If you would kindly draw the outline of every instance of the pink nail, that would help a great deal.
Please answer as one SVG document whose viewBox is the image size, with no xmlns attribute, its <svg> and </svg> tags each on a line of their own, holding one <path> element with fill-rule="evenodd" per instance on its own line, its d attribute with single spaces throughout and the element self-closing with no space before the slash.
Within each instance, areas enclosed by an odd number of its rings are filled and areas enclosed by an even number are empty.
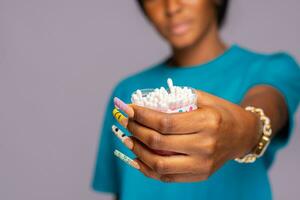
<svg viewBox="0 0 300 200">
<path fill-rule="evenodd" d="M 114 103 L 117 108 L 123 111 L 130 117 L 134 116 L 133 115 L 133 111 L 132 108 L 120 99 L 118 97 L 114 97 Z"/>
</svg>

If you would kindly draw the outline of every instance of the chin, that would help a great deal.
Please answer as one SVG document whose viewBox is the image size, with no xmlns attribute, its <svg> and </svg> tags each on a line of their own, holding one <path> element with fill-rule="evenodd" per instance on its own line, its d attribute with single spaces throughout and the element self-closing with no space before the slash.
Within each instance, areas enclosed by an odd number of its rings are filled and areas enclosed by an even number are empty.
<svg viewBox="0 0 300 200">
<path fill-rule="evenodd" d="M 177 49 L 184 49 L 194 45 L 196 41 L 196 38 L 189 36 L 188 38 L 187 36 L 185 37 L 172 38 L 168 39 L 169 44 L 174 48 Z"/>
<path fill-rule="evenodd" d="M 200 34 L 201 36 L 201 31 L 196 31 L 195 29 L 191 31 L 190 31 L 183 35 L 177 36 L 175 36 L 169 35 L 167 38 L 168 41 L 171 46 L 176 49 L 184 49 L 192 46 L 196 44 L 198 40 L 199 36 Z"/>
</svg>

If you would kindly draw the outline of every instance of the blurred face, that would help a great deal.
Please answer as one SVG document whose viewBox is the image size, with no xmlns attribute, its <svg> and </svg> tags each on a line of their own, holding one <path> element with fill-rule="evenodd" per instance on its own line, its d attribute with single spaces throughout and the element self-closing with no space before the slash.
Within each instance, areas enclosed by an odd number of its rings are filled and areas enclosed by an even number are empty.
<svg viewBox="0 0 300 200">
<path fill-rule="evenodd" d="M 176 49 L 181 49 L 195 44 L 198 42 L 208 33 L 209 29 L 212 25 L 216 25 L 215 9 L 214 0 L 143 0 L 144 4 L 145 11 L 149 19 L 160 34 Z"/>
</svg>

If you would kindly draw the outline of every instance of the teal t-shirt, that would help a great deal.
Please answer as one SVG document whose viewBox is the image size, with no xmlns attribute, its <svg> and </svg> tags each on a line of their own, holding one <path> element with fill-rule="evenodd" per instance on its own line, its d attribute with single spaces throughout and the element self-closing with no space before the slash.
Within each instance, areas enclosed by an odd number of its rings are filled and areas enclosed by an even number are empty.
<svg viewBox="0 0 300 200">
<path fill-rule="evenodd" d="M 142 71 L 119 82 L 114 89 L 108 103 L 101 130 L 101 135 L 92 184 L 92 188 L 97 191 L 117 194 L 121 200 L 156 200 L 160 199 L 181 200 L 218 200 L 222 199 L 237 200 L 267 200 L 272 199 L 272 195 L 267 171 L 272 163 L 276 151 L 286 145 L 294 129 L 295 115 L 300 97 L 300 68 L 293 58 L 285 53 L 263 54 L 254 52 L 234 44 L 227 51 L 215 59 L 207 63 L 187 68 L 167 66 L 165 61 L 154 65 Z M 273 139 L 264 156 L 252 164 L 240 164 L 234 161 L 229 161 L 224 165 L 207 180 L 190 183 L 167 183 L 146 177 L 139 171 L 127 165 L 113 155 L 113 150 L 117 149 L 134 159 L 135 155 L 118 140 L 111 130 L 113 124 L 120 126 L 111 114 L 114 107 L 112 98 L 116 96 L 129 103 L 132 92 L 138 89 L 147 88 L 167 87 L 166 78 L 172 78 L 175 85 L 192 87 L 215 95 L 237 104 L 241 102 L 248 89 L 259 84 L 265 84 L 273 86 L 282 93 L 288 106 L 289 116 L 289 121 L 279 134 Z M 130 134 L 126 129 L 121 128 L 125 133 Z"/>
</svg>

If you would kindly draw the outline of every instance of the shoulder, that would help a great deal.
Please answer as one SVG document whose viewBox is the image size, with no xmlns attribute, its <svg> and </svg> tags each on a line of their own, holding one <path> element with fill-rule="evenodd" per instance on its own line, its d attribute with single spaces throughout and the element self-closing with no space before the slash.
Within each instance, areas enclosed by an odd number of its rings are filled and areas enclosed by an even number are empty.
<svg viewBox="0 0 300 200">
<path fill-rule="evenodd" d="M 269 68 L 278 69 L 285 68 L 283 69 L 298 71 L 299 69 L 299 65 L 296 60 L 290 53 L 283 51 L 279 51 L 268 53 L 266 53 L 255 51 L 245 47 L 239 47 L 240 56 L 246 61 L 250 62 L 252 64 L 251 67 L 254 68 L 263 68 L 266 70 Z"/>
<path fill-rule="evenodd" d="M 275 53 L 268 56 L 266 60 L 266 65 L 274 70 L 281 71 L 287 73 L 296 73 L 299 77 L 300 70 L 299 65 L 294 57 L 289 54 L 290 53 L 284 52 L 277 52 L 279 53 Z"/>
</svg>

